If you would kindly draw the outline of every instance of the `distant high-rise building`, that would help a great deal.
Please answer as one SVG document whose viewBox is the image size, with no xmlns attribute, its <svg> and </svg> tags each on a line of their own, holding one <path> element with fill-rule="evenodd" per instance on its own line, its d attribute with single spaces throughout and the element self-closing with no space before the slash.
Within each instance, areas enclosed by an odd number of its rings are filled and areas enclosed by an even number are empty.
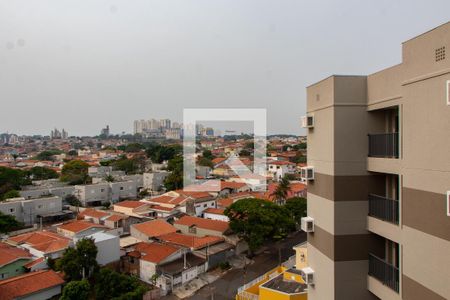
<svg viewBox="0 0 450 300">
<path fill-rule="evenodd" d="M 63 139 L 67 139 L 68 137 L 68 133 L 63 127 L 61 134 L 61 138 Z"/>
<path fill-rule="evenodd" d="M 160 128 L 164 129 L 168 129 L 171 128 L 171 120 L 169 119 L 161 119 L 160 122 Z"/>
<path fill-rule="evenodd" d="M 104 136 L 108 137 L 110 134 L 110 129 L 108 124 L 106 127 L 101 130 L 101 135 Z"/>
</svg>

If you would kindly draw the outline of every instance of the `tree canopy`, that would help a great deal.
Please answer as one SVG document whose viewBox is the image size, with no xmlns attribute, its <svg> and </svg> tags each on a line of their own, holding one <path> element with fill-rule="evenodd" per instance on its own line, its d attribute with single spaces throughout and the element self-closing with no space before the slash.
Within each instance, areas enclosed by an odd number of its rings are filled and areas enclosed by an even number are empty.
<svg viewBox="0 0 450 300">
<path fill-rule="evenodd" d="M 278 184 L 275 190 L 271 195 L 275 199 L 278 204 L 283 204 L 285 201 L 291 188 L 290 187 L 290 182 L 287 176 L 284 176 L 278 183 Z"/>
<path fill-rule="evenodd" d="M 95 298 L 100 300 L 113 299 L 141 300 L 144 293 L 146 292 L 147 288 L 139 282 L 137 278 L 132 277 L 119 273 L 107 268 L 102 268 L 96 277 Z"/>
<path fill-rule="evenodd" d="M 175 145 L 170 145 L 150 144 L 147 148 L 146 152 L 148 157 L 152 160 L 153 163 L 160 163 L 172 159 L 182 152 L 182 146 L 177 144 Z"/>
<path fill-rule="evenodd" d="M 307 213 L 307 201 L 305 198 L 299 197 L 294 197 L 286 200 L 285 208 L 288 210 L 290 215 L 294 220 L 299 225 L 302 217 L 306 217 Z"/>
<path fill-rule="evenodd" d="M 178 156 L 171 159 L 169 160 L 168 165 L 168 170 L 172 172 L 166 177 L 164 181 L 164 185 L 167 190 L 174 190 L 182 188 L 183 184 L 183 158 L 182 156 Z"/>
<path fill-rule="evenodd" d="M 17 221 L 14 216 L 3 214 L 1 211 L 0 214 L 0 233 L 7 233 L 11 231 L 17 230 L 23 227 L 23 224 Z"/>
<path fill-rule="evenodd" d="M 67 182 L 72 185 L 89 183 L 90 178 L 88 175 L 88 170 L 89 166 L 86 162 L 79 160 L 72 160 L 63 165 L 61 173 L 60 181 Z"/>
<path fill-rule="evenodd" d="M 34 167 L 29 170 L 29 174 L 32 180 L 45 180 L 49 179 L 58 178 L 59 177 L 58 173 L 54 170 L 49 168 L 37 166 L 35 167 Z"/>
<path fill-rule="evenodd" d="M 67 248 L 64 253 L 62 257 L 56 262 L 56 269 L 64 272 L 66 279 L 71 280 L 78 280 L 91 277 L 98 268 L 98 265 L 96 259 L 97 253 L 98 251 L 93 239 L 88 238 L 84 238 L 78 241 L 75 248 Z"/>
<path fill-rule="evenodd" d="M 0 167 L 0 199 L 3 199 L 4 194 L 12 190 L 20 190 L 23 185 L 31 184 L 31 180 L 30 180 L 26 171 L 4 167 Z"/>
<path fill-rule="evenodd" d="M 84 280 L 78 281 L 72 281 L 67 284 L 64 288 L 60 300 L 73 300 L 84 299 L 88 299 L 90 292 L 90 286 L 89 282 L 85 279 Z"/>
<path fill-rule="evenodd" d="M 240 236 L 248 243 L 250 251 L 252 252 L 259 248 L 266 240 L 279 240 L 285 237 L 291 231 L 295 229 L 295 224 L 286 208 L 265 200 L 249 198 L 239 200 L 226 209 L 225 213 L 230 219 L 230 228 Z"/>
<path fill-rule="evenodd" d="M 61 150 L 54 149 L 52 150 L 45 150 L 36 155 L 36 157 L 34 157 L 38 160 L 45 161 L 53 161 L 54 159 L 54 155 L 57 155 L 63 153 Z"/>
</svg>

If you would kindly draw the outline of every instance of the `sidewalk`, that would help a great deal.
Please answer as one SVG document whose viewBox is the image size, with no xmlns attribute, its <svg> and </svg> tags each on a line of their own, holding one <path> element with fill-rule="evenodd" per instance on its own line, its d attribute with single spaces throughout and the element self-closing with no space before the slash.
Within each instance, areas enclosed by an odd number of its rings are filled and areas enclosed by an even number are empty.
<svg viewBox="0 0 450 300">
<path fill-rule="evenodd" d="M 178 287 L 173 290 L 173 294 L 177 296 L 180 300 L 194 295 L 198 290 L 207 285 L 215 281 L 225 274 L 227 272 L 221 270 L 218 268 L 210 272 L 204 273 L 199 275 L 199 277 L 190 281 L 184 285 Z"/>
</svg>

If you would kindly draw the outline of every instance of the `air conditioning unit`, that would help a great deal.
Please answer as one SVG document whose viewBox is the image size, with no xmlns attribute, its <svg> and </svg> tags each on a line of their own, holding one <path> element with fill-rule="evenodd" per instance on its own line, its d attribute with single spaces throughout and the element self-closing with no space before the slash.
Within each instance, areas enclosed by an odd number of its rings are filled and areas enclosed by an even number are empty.
<svg viewBox="0 0 450 300">
<path fill-rule="evenodd" d="M 302 167 L 301 170 L 301 178 L 304 180 L 314 180 L 314 167 L 310 166 L 306 166 L 308 167 Z"/>
<path fill-rule="evenodd" d="M 314 232 L 314 219 L 311 217 L 308 216 L 306 217 L 301 218 L 301 229 L 305 232 Z"/>
<path fill-rule="evenodd" d="M 301 269 L 301 275 L 304 282 L 309 285 L 314 284 L 314 271 L 313 269 L 309 267 L 304 267 L 306 268 Z"/>
<path fill-rule="evenodd" d="M 301 123 L 303 128 L 313 128 L 314 126 L 314 116 L 310 115 L 309 116 L 307 115 L 308 116 L 303 116 L 301 119 Z"/>
<path fill-rule="evenodd" d="M 446 200 L 447 204 L 447 216 L 449 216 L 450 218 L 450 191 L 447 191 L 447 202 Z"/>
</svg>

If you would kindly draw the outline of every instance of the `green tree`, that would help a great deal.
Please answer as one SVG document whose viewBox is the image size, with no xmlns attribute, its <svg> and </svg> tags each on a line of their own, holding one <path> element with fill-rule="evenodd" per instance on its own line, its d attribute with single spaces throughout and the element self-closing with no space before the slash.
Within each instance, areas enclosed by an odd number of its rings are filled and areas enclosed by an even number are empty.
<svg viewBox="0 0 450 300">
<path fill-rule="evenodd" d="M 210 160 L 214 159 L 214 156 L 210 150 L 207 149 L 202 152 L 202 157 L 203 157 Z"/>
<path fill-rule="evenodd" d="M 35 167 L 34 167 L 29 170 L 29 174 L 32 180 L 45 180 L 49 179 L 58 178 L 59 177 L 58 173 L 54 170 L 49 168 L 37 166 Z"/>
<path fill-rule="evenodd" d="M 239 153 L 239 156 L 244 156 L 242 157 L 250 156 L 251 154 L 251 152 L 250 151 L 246 149 L 242 149 Z"/>
<path fill-rule="evenodd" d="M 294 197 L 286 200 L 285 208 L 286 208 L 290 215 L 298 225 L 300 223 L 302 217 L 306 217 L 307 213 L 307 201 L 305 198 L 299 197 Z"/>
<path fill-rule="evenodd" d="M 130 174 L 135 172 L 138 170 L 138 166 L 135 160 L 126 158 L 126 156 L 123 156 L 117 160 L 113 161 L 111 164 L 114 170 L 118 170 L 123 171 L 127 174 Z"/>
<path fill-rule="evenodd" d="M 145 149 L 145 148 L 142 144 L 138 143 L 131 143 L 127 145 L 126 145 L 124 149 L 125 152 L 130 153 L 134 153 L 139 152 L 143 149 Z"/>
<path fill-rule="evenodd" d="M 23 224 L 20 222 L 16 220 L 14 216 L 3 214 L 1 211 L 0 213 L 0 233 L 7 233 L 11 231 L 17 230 L 23 227 Z"/>
<path fill-rule="evenodd" d="M 226 209 L 225 213 L 230 219 L 230 228 L 247 242 L 249 246 L 250 253 L 252 253 L 262 245 L 265 241 L 282 239 L 291 231 L 296 227 L 288 212 L 284 206 L 279 206 L 271 202 L 265 200 L 249 198 L 239 200 Z"/>
<path fill-rule="evenodd" d="M 202 166 L 206 166 L 211 168 L 215 167 L 214 166 L 213 162 L 209 159 L 205 157 L 201 157 L 198 162 L 198 165 Z"/>
<path fill-rule="evenodd" d="M 70 194 L 65 197 L 65 201 L 70 205 L 75 206 L 79 206 L 77 207 L 81 206 L 81 202 L 80 201 L 75 195 Z"/>
<path fill-rule="evenodd" d="M 79 160 L 72 160 L 64 164 L 61 173 L 60 181 L 67 182 L 72 185 L 81 184 L 85 184 L 89 182 L 90 178 L 88 175 L 88 170 L 89 166 L 86 162 Z"/>
<path fill-rule="evenodd" d="M 3 195 L 11 190 L 20 190 L 22 186 L 27 185 L 32 183 L 28 176 L 27 172 L 21 170 L 4 167 L 0 167 L 0 199 L 3 199 Z"/>
<path fill-rule="evenodd" d="M 65 276 L 67 280 L 79 280 L 85 278 L 89 278 L 98 270 L 98 265 L 96 259 L 97 253 L 98 251 L 93 239 L 88 238 L 84 238 L 78 241 L 75 248 L 67 248 L 64 253 L 62 257 L 56 262 L 56 269 L 64 272 Z"/>
<path fill-rule="evenodd" d="M 67 153 L 69 156 L 78 156 L 78 154 L 77 150 L 73 149 L 71 150 Z"/>
<path fill-rule="evenodd" d="M 148 289 L 140 283 L 138 279 L 116 272 L 108 268 L 102 268 L 96 277 L 95 298 L 100 300 L 107 299 L 116 299 L 141 300 L 143 295 Z"/>
<path fill-rule="evenodd" d="M 182 148 L 181 145 L 168 145 L 168 146 L 157 144 L 149 144 L 146 151 L 147 155 L 152 161 L 154 163 L 160 163 L 164 161 L 167 161 L 174 158 L 182 152 Z"/>
<path fill-rule="evenodd" d="M 3 195 L 2 199 L 0 199 L 1 200 L 4 200 L 14 198 L 20 197 L 20 193 L 16 190 L 10 190 L 3 194 Z"/>
<path fill-rule="evenodd" d="M 69 300 L 88 299 L 89 297 L 90 289 L 90 285 L 88 281 L 85 279 L 86 280 L 76 281 L 72 281 L 67 284 L 64 288 L 60 300 Z"/>
<path fill-rule="evenodd" d="M 277 187 L 276 188 L 271 195 L 275 200 L 277 204 L 284 204 L 291 188 L 290 189 L 290 184 L 289 180 L 287 176 L 284 176 L 278 183 Z"/>
<path fill-rule="evenodd" d="M 52 161 L 54 160 L 54 156 L 59 154 L 63 153 L 62 151 L 55 149 L 51 149 L 53 150 L 46 150 L 39 153 L 35 158 L 35 159 L 43 161 Z"/>
<path fill-rule="evenodd" d="M 108 182 L 114 182 L 115 180 L 114 176 L 110 175 L 106 175 L 104 179 Z"/>
<path fill-rule="evenodd" d="M 183 184 L 183 158 L 182 156 L 178 156 L 168 161 L 168 170 L 172 172 L 165 178 L 164 183 L 165 188 L 170 191 L 170 190 L 174 190 L 182 188 Z"/>
</svg>

